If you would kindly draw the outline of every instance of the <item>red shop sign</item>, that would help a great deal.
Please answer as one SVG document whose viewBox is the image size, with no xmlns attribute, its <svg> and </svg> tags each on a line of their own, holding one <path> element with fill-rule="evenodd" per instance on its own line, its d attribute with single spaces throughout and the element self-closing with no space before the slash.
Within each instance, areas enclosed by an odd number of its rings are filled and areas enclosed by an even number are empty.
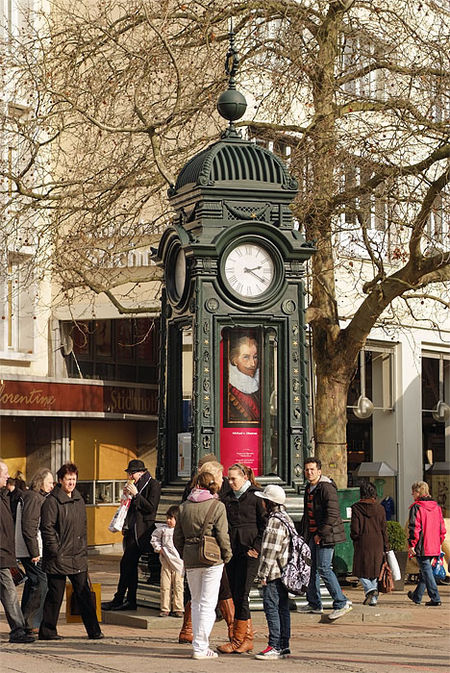
<svg viewBox="0 0 450 673">
<path fill-rule="evenodd" d="M 142 388 L 131 388 L 123 386 L 93 385 L 68 383 L 3 380 L 0 384 L 0 410 L 65 412 L 82 412 L 151 415 L 156 415 L 158 408 L 157 390 Z"/>
</svg>

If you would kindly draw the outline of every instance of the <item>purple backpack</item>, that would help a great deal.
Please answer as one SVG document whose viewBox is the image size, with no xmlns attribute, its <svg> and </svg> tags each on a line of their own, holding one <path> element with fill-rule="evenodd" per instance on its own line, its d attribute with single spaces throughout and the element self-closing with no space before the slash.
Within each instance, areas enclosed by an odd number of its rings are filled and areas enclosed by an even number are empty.
<svg viewBox="0 0 450 673">
<path fill-rule="evenodd" d="M 296 531 L 288 519 L 275 513 L 273 516 L 281 521 L 288 529 L 290 536 L 290 541 L 288 561 L 282 572 L 281 579 L 288 592 L 298 596 L 305 593 L 309 583 L 311 568 L 311 550 L 306 542 Z"/>
</svg>

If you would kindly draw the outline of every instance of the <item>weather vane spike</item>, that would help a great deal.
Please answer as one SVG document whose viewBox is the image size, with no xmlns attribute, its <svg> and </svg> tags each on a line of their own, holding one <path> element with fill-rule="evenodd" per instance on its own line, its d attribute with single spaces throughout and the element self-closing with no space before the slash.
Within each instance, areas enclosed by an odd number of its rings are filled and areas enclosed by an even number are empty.
<svg viewBox="0 0 450 673">
<path fill-rule="evenodd" d="M 242 117 L 245 113 L 247 105 L 245 98 L 240 92 L 236 91 L 235 77 L 238 71 L 239 61 L 237 49 L 235 48 L 234 37 L 235 34 L 233 30 L 232 21 L 230 21 L 229 42 L 229 48 L 226 55 L 225 66 L 225 71 L 229 78 L 228 89 L 221 94 L 217 104 L 217 108 L 221 116 L 229 121 L 229 126 L 222 134 L 222 138 L 235 138 L 239 139 L 241 136 L 240 132 L 235 128 L 234 122 Z"/>
<path fill-rule="evenodd" d="M 225 67 L 226 74 L 229 76 L 229 89 L 236 89 L 235 81 L 235 77 L 237 73 L 239 65 L 239 60 L 238 53 L 235 47 L 234 42 L 234 36 L 235 34 L 233 30 L 232 20 L 230 26 L 229 39 L 230 45 L 226 56 Z"/>
</svg>

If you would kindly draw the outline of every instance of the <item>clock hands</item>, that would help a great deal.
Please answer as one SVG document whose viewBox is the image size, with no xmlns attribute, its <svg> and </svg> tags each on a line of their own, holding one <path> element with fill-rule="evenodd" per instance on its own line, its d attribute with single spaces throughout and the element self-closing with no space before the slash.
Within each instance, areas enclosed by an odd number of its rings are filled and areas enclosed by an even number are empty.
<svg viewBox="0 0 450 673">
<path fill-rule="evenodd" d="M 261 265 L 256 267 L 255 267 L 252 269 L 244 267 L 244 273 L 250 273 L 261 282 L 266 284 L 267 283 L 267 279 L 263 278 L 254 272 L 256 271 L 254 270 L 258 270 L 262 268 Z"/>
</svg>

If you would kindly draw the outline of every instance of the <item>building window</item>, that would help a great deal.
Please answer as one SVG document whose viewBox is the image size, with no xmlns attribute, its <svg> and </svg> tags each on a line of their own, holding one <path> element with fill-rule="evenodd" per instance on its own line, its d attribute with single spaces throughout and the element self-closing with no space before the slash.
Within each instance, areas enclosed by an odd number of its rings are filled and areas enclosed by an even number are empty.
<svg viewBox="0 0 450 673">
<path fill-rule="evenodd" d="M 358 418 L 354 411 L 358 404 L 358 400 L 362 393 L 374 404 L 374 412 L 393 412 L 393 350 L 381 345 L 370 344 L 360 355 L 356 372 L 349 389 L 347 403 L 347 453 L 348 485 L 352 486 L 354 482 L 354 472 L 362 462 L 370 462 L 373 458 L 373 432 L 374 414 L 367 418 Z"/>
<path fill-rule="evenodd" d="M 391 260 L 392 251 L 398 239 L 395 231 L 394 204 L 387 196 L 379 196 L 372 193 L 365 193 L 360 196 L 346 202 L 338 221 L 339 240 L 341 247 L 341 255 L 349 257 L 367 258 L 369 254 L 368 249 L 379 258 L 387 261 Z M 369 181 L 373 174 L 368 170 L 357 166 L 347 168 L 341 179 L 341 188 L 343 192 L 350 192 L 358 187 L 363 186 Z"/>
<path fill-rule="evenodd" d="M 422 358 L 422 420 L 423 454 L 424 471 L 434 463 L 446 460 L 445 444 L 446 440 L 445 433 L 447 428 L 450 424 L 450 420 L 441 419 L 437 413 L 437 407 L 439 402 L 450 404 L 450 354 L 435 354 L 427 352 Z"/>
<path fill-rule="evenodd" d="M 0 275 L 0 304 L 1 310 L 0 333 L 0 351 L 3 357 L 10 357 L 17 353 L 30 354 L 34 353 L 35 323 L 35 315 L 37 291 L 29 256 L 17 254 L 8 254 L 2 271 Z"/>
<path fill-rule="evenodd" d="M 427 222 L 426 231 L 429 243 L 429 247 L 434 251 L 436 248 L 450 250 L 450 229 L 449 206 L 450 199 L 448 192 L 442 191 L 435 199 Z"/>
<path fill-rule="evenodd" d="M 120 319 L 81 321 L 74 322 L 68 321 L 61 322 L 61 337 L 68 375 L 72 378 L 81 378 L 154 384 L 158 383 L 159 347 L 159 321 L 152 318 L 136 318 L 134 319 Z"/>
</svg>

